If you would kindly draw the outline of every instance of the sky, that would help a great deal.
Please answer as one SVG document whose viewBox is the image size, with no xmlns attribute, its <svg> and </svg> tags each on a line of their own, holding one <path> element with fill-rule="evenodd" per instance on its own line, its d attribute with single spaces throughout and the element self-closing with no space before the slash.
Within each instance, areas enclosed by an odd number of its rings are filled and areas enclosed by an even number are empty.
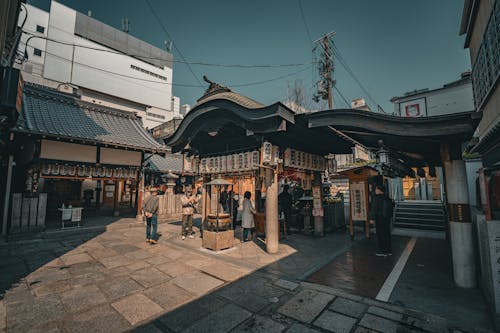
<svg viewBox="0 0 500 333">
<path fill-rule="evenodd" d="M 395 109 L 390 99 L 416 89 L 428 88 L 433 89 L 460 78 L 460 74 L 471 68 L 468 51 L 463 48 L 465 36 L 459 36 L 459 27 L 464 1 L 454 0 L 224 0 L 148 0 L 177 47 L 173 51 L 174 59 L 181 60 L 180 52 L 188 62 L 202 62 L 214 64 L 260 65 L 265 64 L 307 64 L 295 67 L 251 68 L 232 68 L 211 66 L 191 65 L 191 69 L 184 63 L 174 63 L 173 76 L 173 94 L 181 98 L 181 104 L 195 104 L 209 85 L 202 80 L 203 75 L 216 82 L 266 105 L 285 100 L 290 96 L 289 87 L 297 85 L 305 90 L 307 108 L 314 109 L 326 109 L 326 102 L 316 103 L 311 100 L 316 88 L 314 83 L 320 79 L 312 55 L 313 41 L 333 31 L 333 39 L 344 61 L 364 88 L 363 90 L 335 57 L 333 77 L 338 90 L 348 102 L 356 98 L 364 98 L 373 111 L 378 103 L 389 114 Z M 91 11 L 93 17 L 120 30 L 123 17 L 130 20 L 129 33 L 160 48 L 164 48 L 164 40 L 170 40 L 144 0 L 59 0 L 64 4 L 83 13 Z M 48 11 L 51 0 L 27 0 L 28 3 Z M 334 89 L 333 102 L 335 108 L 343 108 L 347 105 Z M 197 87 L 184 87 L 176 85 L 189 85 Z"/>
</svg>

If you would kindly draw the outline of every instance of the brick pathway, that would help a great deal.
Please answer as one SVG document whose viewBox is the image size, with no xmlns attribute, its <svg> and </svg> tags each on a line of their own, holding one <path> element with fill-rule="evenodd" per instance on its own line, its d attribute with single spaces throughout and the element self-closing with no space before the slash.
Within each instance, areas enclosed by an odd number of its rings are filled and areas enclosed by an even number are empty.
<svg viewBox="0 0 500 333">
<path fill-rule="evenodd" d="M 0 303 L 0 332 L 121 332 L 131 330 L 139 332 L 263 332 L 353 331 L 360 332 L 376 331 L 383 332 L 398 329 L 436 332 L 445 331 L 446 323 L 444 319 L 355 296 L 334 289 L 300 281 L 306 276 L 317 270 L 352 245 L 346 234 L 334 234 L 321 238 L 293 235 L 280 245 L 279 254 L 268 255 L 261 240 L 240 244 L 236 239 L 234 248 L 218 253 L 202 249 L 200 238 L 182 241 L 180 237 L 180 225 L 162 223 L 158 229 L 163 233 L 158 244 L 153 246 L 145 242 L 144 225 L 121 221 L 117 227 L 109 226 L 106 231 L 76 234 L 69 231 L 30 241 L 20 241 L 0 245 L 0 293 L 4 293 Z"/>
</svg>

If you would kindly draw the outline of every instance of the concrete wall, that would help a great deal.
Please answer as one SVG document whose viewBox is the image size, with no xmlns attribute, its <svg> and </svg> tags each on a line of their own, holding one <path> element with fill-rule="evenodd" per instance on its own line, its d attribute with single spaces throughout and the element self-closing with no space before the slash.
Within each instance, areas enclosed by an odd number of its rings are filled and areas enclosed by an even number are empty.
<svg viewBox="0 0 500 333">
<path fill-rule="evenodd" d="M 45 67 L 44 75 L 48 78 L 61 82 L 68 82 L 97 91 L 147 105 L 151 105 L 164 110 L 170 110 L 171 106 L 170 102 L 171 98 L 172 69 L 167 67 L 162 69 L 123 54 L 118 54 L 67 45 L 62 45 L 58 43 L 47 41 Z M 48 37 L 55 40 L 115 52 L 108 48 L 75 35 L 74 30 L 76 15 L 75 11 L 65 6 L 53 1 L 51 7 L 48 31 Z M 146 73 L 133 69 L 131 65 L 162 76 L 168 80 L 163 81 Z M 118 73 L 122 75 L 144 79 L 138 80 L 109 73 L 109 72 Z M 155 81 L 148 82 L 143 80 Z"/>
<path fill-rule="evenodd" d="M 43 66 L 45 59 L 46 40 L 41 38 L 36 38 L 34 37 L 30 39 L 28 45 L 26 45 L 27 40 L 33 35 L 43 37 L 47 37 L 49 14 L 46 12 L 33 6 L 26 4 L 28 11 L 28 17 L 24 26 L 22 29 L 30 34 L 22 34 L 19 45 L 19 48 L 23 53 L 26 48 L 28 56 L 28 61 L 24 63 L 22 69 L 28 72 L 41 76 L 43 73 Z M 41 56 L 34 55 L 34 49 L 36 48 L 42 51 Z M 44 28 L 44 32 L 42 33 L 36 31 L 37 25 L 38 25 Z M 19 16 L 19 24 L 21 24 L 25 16 L 24 14 Z"/>
<path fill-rule="evenodd" d="M 27 4 L 29 14 L 25 27 L 28 32 L 58 41 L 71 44 L 67 45 L 34 37 L 30 41 L 28 50 L 29 60 L 19 67 L 24 71 L 32 75 L 34 79 L 29 82 L 43 83 L 36 80 L 37 76 L 48 82 L 65 83 L 71 83 L 81 88 L 79 92 L 84 100 L 106 106 L 135 112 L 142 118 L 144 127 L 152 128 L 179 115 L 179 98 L 172 95 L 172 82 L 173 74 L 171 65 L 161 67 L 124 54 L 117 54 L 115 50 L 76 35 L 75 30 L 76 17 L 81 14 L 70 8 L 56 2 L 52 0 L 50 13 Z M 19 49 L 24 52 L 24 46 L 30 35 L 23 34 Z M 36 32 L 36 25 L 44 26 L 45 30 L 43 34 Z M 41 56 L 33 56 L 34 47 L 43 51 Z M 113 31 L 111 27 L 107 26 L 108 30 Z M 115 33 L 122 33 L 117 29 Z M 72 44 L 84 46 L 78 47 Z"/>
<path fill-rule="evenodd" d="M 470 160 L 465 162 L 467 177 L 467 181 L 469 192 L 469 203 L 471 207 L 475 207 L 477 205 L 476 190 L 476 180 L 478 176 L 478 170 L 482 167 L 482 163 L 481 160 Z"/>
<path fill-rule="evenodd" d="M 497 249 L 498 247 L 496 239 L 500 238 L 500 221 L 496 221 L 494 220 L 486 222 L 485 216 L 479 213 L 476 217 L 477 234 L 479 247 L 480 265 L 480 276 L 479 283 L 488 304 L 490 308 L 496 329 L 500 330 L 500 272 L 499 255 Z"/>
</svg>

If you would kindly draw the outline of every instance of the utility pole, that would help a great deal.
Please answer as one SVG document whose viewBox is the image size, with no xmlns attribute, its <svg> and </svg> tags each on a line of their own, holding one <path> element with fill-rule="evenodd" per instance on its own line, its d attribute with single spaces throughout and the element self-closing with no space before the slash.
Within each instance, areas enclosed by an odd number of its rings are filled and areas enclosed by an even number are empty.
<svg viewBox="0 0 500 333">
<path fill-rule="evenodd" d="M 317 93 L 313 97 L 314 102 L 319 102 L 320 99 L 328 101 L 328 108 L 333 109 L 333 101 L 332 90 L 335 82 L 332 78 L 332 74 L 334 70 L 332 48 L 334 32 L 331 32 L 326 34 L 313 42 L 314 47 L 313 50 L 313 54 L 315 54 L 315 61 L 318 65 L 319 76 L 320 78 L 317 82 Z M 319 55 L 315 53 L 320 46 L 320 50 Z"/>
</svg>

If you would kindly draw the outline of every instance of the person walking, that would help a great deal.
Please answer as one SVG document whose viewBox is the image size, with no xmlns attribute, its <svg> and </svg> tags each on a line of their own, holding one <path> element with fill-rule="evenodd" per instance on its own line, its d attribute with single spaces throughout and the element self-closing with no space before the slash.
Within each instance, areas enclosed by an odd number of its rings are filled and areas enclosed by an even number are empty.
<svg viewBox="0 0 500 333">
<path fill-rule="evenodd" d="M 250 198 L 251 198 L 251 193 L 247 190 L 244 194 L 244 199 L 242 205 L 242 220 L 243 236 L 243 240 L 245 241 L 249 241 L 248 236 L 249 229 L 253 228 L 255 227 L 254 216 L 255 212 L 256 212 L 253 206 L 252 205 Z"/>
<path fill-rule="evenodd" d="M 159 207 L 158 189 L 153 189 L 150 191 L 151 195 L 144 200 L 143 207 L 143 213 L 146 218 L 146 241 L 152 244 L 158 244 L 157 237 L 157 215 Z"/>
<path fill-rule="evenodd" d="M 391 231 L 390 222 L 392 217 L 393 207 L 393 202 L 385 193 L 384 185 L 378 184 L 375 190 L 375 195 L 373 196 L 369 214 L 370 224 L 375 224 L 377 239 L 377 249 L 376 256 L 385 256 L 392 255 L 391 242 Z"/>
<path fill-rule="evenodd" d="M 187 238 L 194 239 L 194 233 L 192 229 L 193 221 L 194 207 L 198 201 L 198 197 L 192 194 L 192 191 L 189 187 L 185 192 L 183 196 L 181 196 L 182 212 L 182 230 L 181 237 L 183 241 Z"/>
</svg>

